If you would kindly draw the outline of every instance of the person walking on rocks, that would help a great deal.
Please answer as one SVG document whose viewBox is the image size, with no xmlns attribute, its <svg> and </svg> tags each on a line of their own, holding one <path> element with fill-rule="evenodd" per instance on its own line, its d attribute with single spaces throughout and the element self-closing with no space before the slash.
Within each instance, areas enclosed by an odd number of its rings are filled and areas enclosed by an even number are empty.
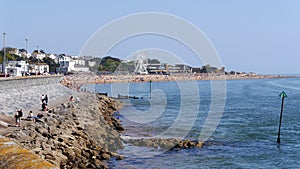
<svg viewBox="0 0 300 169">
<path fill-rule="evenodd" d="M 14 116 L 16 120 L 16 126 L 19 127 L 20 127 L 20 122 L 21 118 L 23 115 L 22 109 L 18 109 L 20 110 L 17 110 Z"/>
</svg>

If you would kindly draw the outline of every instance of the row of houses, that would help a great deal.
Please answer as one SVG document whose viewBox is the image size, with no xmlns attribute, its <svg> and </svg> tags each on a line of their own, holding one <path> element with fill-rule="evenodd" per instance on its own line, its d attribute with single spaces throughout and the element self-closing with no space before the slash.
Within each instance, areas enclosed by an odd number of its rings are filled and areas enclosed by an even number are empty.
<svg viewBox="0 0 300 169">
<path fill-rule="evenodd" d="M 89 72 L 89 66 L 95 66 L 97 62 L 93 61 L 90 61 L 91 57 L 86 57 L 68 56 L 64 54 L 57 55 L 55 54 L 46 54 L 43 52 L 35 51 L 31 54 L 27 53 L 26 50 L 22 49 L 18 50 L 17 48 L 10 48 L 8 51 L 10 54 L 19 56 L 23 58 L 23 60 L 19 61 L 8 61 L 6 64 L 4 72 L 10 76 L 20 76 L 38 74 L 44 74 L 53 73 L 55 72 L 49 72 L 50 70 L 49 66 L 45 63 L 37 62 L 39 63 L 30 63 L 25 60 L 27 60 L 31 57 L 41 60 L 45 58 L 49 58 L 53 59 L 56 64 L 60 66 L 56 67 L 55 73 L 59 73 L 65 74 L 69 72 Z M 3 66 L 1 63 L 0 67 L 1 73 L 3 70 Z"/>
<path fill-rule="evenodd" d="M 31 75 L 48 74 L 49 72 L 49 65 L 45 64 L 46 63 L 41 63 L 29 64 L 28 62 L 24 61 L 9 61 L 5 67 L 5 72 L 10 76 L 22 76 Z M 3 69 L 2 66 L 4 65 L 0 65 L 1 70 Z"/>
<path fill-rule="evenodd" d="M 53 73 L 55 72 L 50 72 L 50 70 L 49 66 L 45 63 L 28 63 L 27 61 L 23 60 L 21 61 L 8 61 L 8 62 L 5 67 L 5 72 L 11 76 L 13 76 L 36 75 Z M 89 67 L 85 65 L 85 61 L 79 59 L 74 61 L 71 57 L 67 56 L 60 56 L 57 62 L 59 65 L 59 67 L 56 67 L 56 73 L 67 74 L 65 73 L 72 72 L 90 72 Z M 94 65 L 96 63 L 92 62 L 91 61 L 90 65 Z M 2 68 L 2 63 L 0 66 L 0 70 L 4 70 Z"/>
<path fill-rule="evenodd" d="M 30 53 L 28 53 L 28 51 L 24 49 L 21 49 L 8 47 L 7 49 L 6 47 L 6 51 L 11 54 L 14 55 L 16 55 L 24 58 L 28 58 L 33 57 L 41 60 L 46 57 L 48 57 L 52 59 L 56 59 L 57 56 L 54 54 L 46 54 L 42 49 L 41 51 L 35 50 L 34 52 Z"/>
<path fill-rule="evenodd" d="M 25 59 L 27 58 L 27 59 L 31 57 L 36 58 L 42 60 L 47 57 L 52 59 L 56 62 L 55 63 L 60 65 L 57 70 L 60 71 L 62 72 L 60 73 L 66 73 L 65 71 L 69 72 L 72 71 L 89 71 L 88 65 L 92 67 L 95 66 L 96 62 L 95 61 L 91 61 L 89 60 L 93 57 L 87 57 L 69 56 L 64 54 L 60 54 L 60 55 L 49 53 L 51 54 L 46 54 L 43 50 L 39 51 L 40 50 L 36 50 L 30 54 L 24 49 L 10 48 L 8 48 L 6 49 L 8 53 L 22 57 Z"/>
</svg>

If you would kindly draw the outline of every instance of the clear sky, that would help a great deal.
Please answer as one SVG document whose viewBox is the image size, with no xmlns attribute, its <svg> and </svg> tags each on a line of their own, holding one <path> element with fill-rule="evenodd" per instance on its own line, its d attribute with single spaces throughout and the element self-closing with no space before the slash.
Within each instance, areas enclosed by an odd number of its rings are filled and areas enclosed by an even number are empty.
<svg viewBox="0 0 300 169">
<path fill-rule="evenodd" d="M 100 28 L 114 20 L 127 15 L 144 12 L 162 12 L 178 16 L 192 23 L 200 29 L 210 40 L 218 52 L 223 65 L 229 70 L 236 70 L 240 71 L 273 74 L 300 73 L 300 1 L 296 0 L 210 0 L 203 1 L 199 0 L 192 1 L 156 0 L 147 1 L 139 0 L 110 1 L 92 0 L 53 0 L 49 1 L 29 0 L 1 0 L 0 30 L 1 34 L 1 42 L 3 39 L 3 32 L 7 33 L 6 40 L 7 46 L 21 48 L 25 48 L 25 38 L 28 37 L 29 47 L 30 52 L 35 49 L 38 44 L 46 53 L 64 53 L 72 55 L 78 55 L 87 40 Z M 124 52 L 121 44 L 118 51 L 110 54 L 121 58 L 135 51 L 129 51 L 128 46 L 123 44 Z M 150 48 L 164 48 L 164 46 L 154 46 L 156 39 L 153 37 L 147 40 L 154 42 L 143 46 Z M 168 48 L 165 49 L 180 55 L 179 48 L 175 49 Z M 188 58 L 188 53 L 181 55 Z M 131 40 L 138 41 L 138 38 Z"/>
</svg>

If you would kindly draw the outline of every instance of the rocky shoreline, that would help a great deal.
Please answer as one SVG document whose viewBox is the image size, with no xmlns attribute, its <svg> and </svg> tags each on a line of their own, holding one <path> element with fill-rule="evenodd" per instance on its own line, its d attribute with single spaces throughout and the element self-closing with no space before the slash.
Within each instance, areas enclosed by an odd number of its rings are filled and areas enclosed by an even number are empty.
<svg viewBox="0 0 300 169">
<path fill-rule="evenodd" d="M 167 150 L 179 149 L 188 148 L 202 148 L 202 147 L 204 143 L 205 142 L 199 141 L 184 140 L 173 138 L 154 138 L 146 139 L 143 138 L 139 139 L 129 139 L 123 140 L 124 143 L 129 144 L 136 146 L 148 147 L 157 149 L 159 148 Z"/>
<path fill-rule="evenodd" d="M 119 130 L 122 129 L 118 120 L 112 117 L 112 114 L 121 107 L 121 103 L 113 100 L 104 96 L 87 93 L 81 93 L 77 95 L 74 101 L 70 101 L 63 104 L 48 111 L 44 116 L 40 122 L 30 122 L 18 129 L 12 132 L 2 133 L 4 136 L 12 139 L 23 147 L 39 155 L 39 156 L 60 168 L 108 168 L 104 161 L 114 157 L 117 159 L 123 159 L 124 157 L 115 153 L 117 149 L 122 148 L 122 142 L 120 136 Z"/>
<path fill-rule="evenodd" d="M 22 147 L 29 150 L 38 155 L 43 159 L 51 163 L 60 168 L 108 168 L 106 161 L 111 159 L 114 160 L 122 160 L 125 156 L 117 154 L 117 150 L 123 148 L 123 143 L 135 146 L 142 146 L 157 149 L 159 148 L 169 150 L 185 148 L 201 148 L 204 142 L 177 139 L 175 138 L 162 138 L 140 139 L 126 139 L 122 138 L 120 133 L 124 130 L 119 119 L 113 117 L 113 114 L 122 107 L 122 103 L 118 101 L 99 94 L 84 92 L 80 92 L 74 97 L 74 101 L 69 101 L 49 110 L 50 111 L 44 113 L 44 117 L 37 122 L 30 121 L 23 124 L 22 127 L 12 131 L 1 131 L 2 135 L 13 140 Z"/>
</svg>

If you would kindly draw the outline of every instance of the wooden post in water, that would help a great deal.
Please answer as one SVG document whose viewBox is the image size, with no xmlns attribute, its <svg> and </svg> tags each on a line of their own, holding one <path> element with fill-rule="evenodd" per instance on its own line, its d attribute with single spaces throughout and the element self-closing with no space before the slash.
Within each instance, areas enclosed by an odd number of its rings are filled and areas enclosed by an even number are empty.
<svg viewBox="0 0 300 169">
<path fill-rule="evenodd" d="M 149 83 L 150 81 L 150 100 L 151 98 L 151 89 L 152 91 L 151 86 L 152 81 L 150 79 Z"/>
<path fill-rule="evenodd" d="M 280 116 L 279 127 L 278 134 L 277 143 L 280 144 L 280 134 L 282 119 L 283 108 L 284 102 L 284 98 L 288 96 L 286 94 L 283 90 L 283 93 L 282 91 L 280 95 L 279 95 L 282 99 L 281 109 Z"/>
</svg>

